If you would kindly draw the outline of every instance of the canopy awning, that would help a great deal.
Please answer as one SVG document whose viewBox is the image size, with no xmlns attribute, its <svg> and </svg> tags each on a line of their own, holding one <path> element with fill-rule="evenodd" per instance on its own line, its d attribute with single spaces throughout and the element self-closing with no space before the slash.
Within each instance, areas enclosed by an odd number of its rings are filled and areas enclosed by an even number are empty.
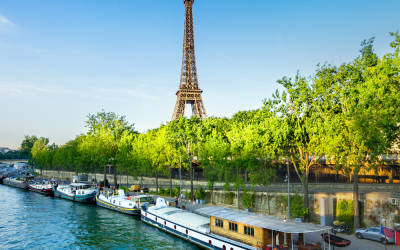
<svg viewBox="0 0 400 250">
<path fill-rule="evenodd" d="M 210 207 L 201 208 L 196 210 L 198 214 L 209 217 L 212 216 L 219 218 L 260 228 L 263 228 L 281 232 L 290 233 L 309 233 L 332 229 L 330 228 L 332 227 L 317 225 L 309 223 L 290 221 L 289 220 L 285 221 L 281 218 L 252 213 L 227 208 L 210 206 Z"/>
</svg>

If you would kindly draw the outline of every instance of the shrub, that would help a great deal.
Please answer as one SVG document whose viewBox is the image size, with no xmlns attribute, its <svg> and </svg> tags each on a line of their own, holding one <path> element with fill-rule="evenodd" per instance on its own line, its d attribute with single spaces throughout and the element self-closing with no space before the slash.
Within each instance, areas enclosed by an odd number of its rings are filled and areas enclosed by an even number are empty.
<svg viewBox="0 0 400 250">
<path fill-rule="evenodd" d="M 178 197 L 179 197 L 180 193 L 180 187 L 177 187 L 172 190 L 172 194 L 175 198 L 175 196 Z"/>
<path fill-rule="evenodd" d="M 195 195 L 196 199 L 203 200 L 205 199 L 205 191 L 203 187 L 202 186 L 198 186 L 197 191 L 196 189 L 196 193 Z"/>
<path fill-rule="evenodd" d="M 255 202 L 255 193 L 253 192 L 250 193 L 247 189 L 244 189 L 242 197 L 242 205 L 246 208 L 254 208 Z"/>
<path fill-rule="evenodd" d="M 171 195 L 170 194 L 171 189 L 169 188 L 168 187 L 165 191 L 165 195 L 167 196 Z M 173 193 L 172 194 L 173 196 Z"/>
<path fill-rule="evenodd" d="M 127 194 L 128 194 L 128 190 L 129 191 L 127 187 L 123 186 L 121 186 L 118 188 L 124 190 L 124 193 Z"/>
<path fill-rule="evenodd" d="M 165 191 L 165 189 L 161 187 L 159 190 L 159 194 L 161 195 L 164 195 Z"/>
<path fill-rule="evenodd" d="M 354 207 L 353 200 L 341 200 L 337 205 L 337 217 L 338 221 L 343 222 L 345 222 L 349 227 L 349 228 L 353 229 L 354 223 Z"/>
<path fill-rule="evenodd" d="M 308 208 L 303 208 L 303 197 L 296 192 L 296 193 L 290 196 L 290 209 L 291 215 L 295 217 L 296 218 L 304 218 L 307 214 L 308 216 Z M 285 205 L 287 208 L 288 204 L 288 196 L 285 196 Z"/>
<path fill-rule="evenodd" d="M 225 195 L 225 204 L 231 205 L 233 204 L 234 194 L 234 193 L 230 191 L 231 192 L 227 192 Z"/>
</svg>

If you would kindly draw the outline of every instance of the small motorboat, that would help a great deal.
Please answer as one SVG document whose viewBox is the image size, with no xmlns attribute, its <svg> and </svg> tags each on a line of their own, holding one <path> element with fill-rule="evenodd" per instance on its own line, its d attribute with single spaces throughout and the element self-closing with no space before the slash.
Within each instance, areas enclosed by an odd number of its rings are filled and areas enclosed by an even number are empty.
<svg viewBox="0 0 400 250">
<path fill-rule="evenodd" d="M 325 234 L 321 234 L 321 235 L 325 242 L 331 245 L 338 247 L 346 247 L 350 245 L 351 243 L 351 241 L 332 234 L 324 233 Z"/>
</svg>

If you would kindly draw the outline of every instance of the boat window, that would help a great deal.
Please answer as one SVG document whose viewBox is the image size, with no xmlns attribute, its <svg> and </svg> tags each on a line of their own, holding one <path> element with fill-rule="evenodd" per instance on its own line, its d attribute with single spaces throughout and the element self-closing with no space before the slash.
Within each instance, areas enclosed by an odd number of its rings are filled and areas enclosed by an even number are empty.
<svg viewBox="0 0 400 250">
<path fill-rule="evenodd" d="M 237 232 L 238 231 L 237 227 L 237 223 L 229 222 L 229 230 L 236 231 Z"/>
<path fill-rule="evenodd" d="M 113 202 L 115 205 L 115 200 Z"/>
<path fill-rule="evenodd" d="M 223 227 L 223 220 L 217 219 L 216 220 L 216 226 L 224 228 Z"/>
<path fill-rule="evenodd" d="M 132 206 L 132 203 L 129 203 L 129 206 Z"/>
<path fill-rule="evenodd" d="M 251 236 L 254 236 L 254 229 L 255 228 L 251 227 L 244 226 L 244 233 Z"/>
<path fill-rule="evenodd" d="M 121 205 L 121 201 L 120 200 L 119 205 Z"/>
</svg>

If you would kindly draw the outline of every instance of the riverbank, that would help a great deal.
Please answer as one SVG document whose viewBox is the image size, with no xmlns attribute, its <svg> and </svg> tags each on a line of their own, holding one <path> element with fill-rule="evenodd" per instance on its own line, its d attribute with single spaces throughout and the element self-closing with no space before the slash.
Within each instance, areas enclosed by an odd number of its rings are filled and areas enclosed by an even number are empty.
<svg viewBox="0 0 400 250">
<path fill-rule="evenodd" d="M 394 226 L 392 222 L 397 214 L 397 210 L 393 210 L 387 211 L 386 207 L 390 199 L 395 199 L 400 200 L 400 184 L 360 184 L 360 190 L 359 198 L 363 205 L 361 222 L 367 227 L 380 225 L 380 221 L 384 218 L 385 210 L 387 214 L 388 226 L 392 227 Z M 287 214 L 286 209 L 283 205 L 284 196 L 287 196 L 287 184 L 277 183 L 272 183 L 269 188 L 268 194 L 265 189 L 258 187 L 254 189 L 255 195 L 254 212 L 276 216 L 282 218 Z M 352 189 L 348 188 L 353 184 L 333 184 L 310 184 L 310 188 L 309 199 L 310 203 L 309 210 L 311 220 L 316 223 L 320 223 L 320 198 L 333 198 L 336 204 L 342 200 L 352 200 L 353 196 Z M 239 197 L 235 194 L 230 196 L 222 189 L 224 182 L 216 182 L 214 190 L 212 194 L 208 189 L 206 192 L 206 203 L 209 204 L 227 206 L 243 210 L 241 202 L 242 191 L 239 191 Z M 143 177 L 143 180 L 136 180 L 130 176 L 122 175 L 117 175 L 117 180 L 121 185 L 128 186 L 140 184 L 143 187 L 149 187 L 149 190 L 154 192 L 156 188 L 156 178 Z M 76 174 L 73 172 L 62 172 L 43 170 L 44 175 L 58 178 L 62 177 L 71 179 Z M 170 179 L 158 179 L 158 187 L 166 189 L 170 187 Z M 291 194 L 298 192 L 302 196 L 302 184 L 290 184 Z M 98 174 L 88 174 L 88 180 L 97 179 L 98 181 L 103 180 L 104 175 Z M 194 188 L 202 186 L 207 190 L 207 181 L 193 181 Z M 183 193 L 190 190 L 190 180 L 184 179 L 184 184 L 182 188 Z M 172 178 L 172 188 L 179 187 L 180 181 Z M 107 175 L 110 185 L 113 185 L 114 175 Z M 336 208 L 333 215 L 336 216 Z M 267 200 L 267 193 L 269 198 Z"/>
</svg>

